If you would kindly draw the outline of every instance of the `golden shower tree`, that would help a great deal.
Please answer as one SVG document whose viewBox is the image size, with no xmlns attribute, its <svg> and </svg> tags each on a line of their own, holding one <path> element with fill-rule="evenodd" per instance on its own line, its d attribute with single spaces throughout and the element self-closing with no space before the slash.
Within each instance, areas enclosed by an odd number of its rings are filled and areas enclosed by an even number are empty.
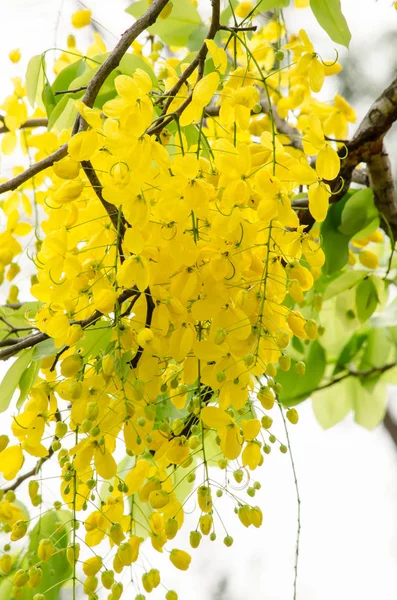
<svg viewBox="0 0 397 600">
<path fill-rule="evenodd" d="M 223 494 L 230 498 L 238 519 L 245 527 L 262 525 L 262 512 L 252 499 L 260 485 L 251 478 L 275 448 L 288 453 L 288 425 L 298 423 L 297 405 L 312 395 L 315 414 L 324 427 L 332 426 L 353 409 L 358 424 L 373 429 L 385 416 L 387 383 L 396 380 L 397 304 L 387 301 L 396 276 L 394 243 L 397 232 L 397 213 L 391 167 L 382 139 L 397 118 L 397 80 L 383 92 L 349 140 L 349 124 L 355 122 L 355 111 L 338 93 L 331 102 L 322 102 L 323 79 L 337 75 L 342 67 L 333 57 L 334 44 L 349 45 L 350 33 L 338 0 L 310 0 L 310 7 L 328 37 L 330 56 L 319 56 L 305 31 L 287 31 L 283 16 L 290 0 L 235 1 L 205 0 L 199 6 L 211 16 L 204 22 L 193 0 L 137 0 L 126 11 L 135 19 L 110 52 L 99 35 L 83 53 L 70 34 L 65 50 L 31 57 L 24 80 L 13 79 L 14 92 L 1 104 L 1 152 L 12 159 L 12 175 L 0 181 L 0 200 L 0 357 L 6 368 L 0 388 L 0 409 L 10 417 L 0 436 L 0 470 L 4 479 L 0 493 L 0 595 L 12 599 L 56 600 L 64 586 L 72 589 L 73 600 L 82 589 L 89 599 L 143 598 L 161 583 L 158 568 L 142 569 L 140 551 L 145 543 L 166 554 L 177 569 L 187 570 L 192 555 L 174 539 L 183 526 L 186 507 L 196 505 L 197 527 L 190 534 L 190 546 L 196 549 L 204 536 L 232 545 L 230 532 L 223 533 L 217 502 Z M 74 28 L 90 25 L 90 10 L 81 10 L 71 16 Z M 60 496 L 54 503 L 45 472 L 52 462 L 57 475 L 50 483 Z M 281 413 L 282 431 L 274 431 L 273 412 Z M 308 9 L 309 1 L 298 0 L 289 10 Z M 178 593 L 165 587 L 165 599 L 176 600 Z M 21 493 L 29 494 L 30 506 L 21 503 Z M 21 57 L 16 49 L 9 56 L 15 63 Z M 293 594 L 296 598 L 297 550 Z"/>
</svg>

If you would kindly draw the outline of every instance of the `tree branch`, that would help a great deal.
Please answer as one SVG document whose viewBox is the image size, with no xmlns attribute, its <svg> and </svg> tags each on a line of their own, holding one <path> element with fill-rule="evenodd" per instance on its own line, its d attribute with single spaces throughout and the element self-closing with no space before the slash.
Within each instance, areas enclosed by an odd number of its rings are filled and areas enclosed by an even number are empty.
<svg viewBox="0 0 397 600">
<path fill-rule="evenodd" d="M 83 161 L 80 163 L 98 198 L 105 209 L 116 231 L 119 231 L 120 235 L 120 243 L 119 245 L 120 257 L 123 257 L 121 242 L 125 233 L 125 220 L 123 217 L 119 225 L 118 221 L 119 217 L 117 208 L 115 206 L 104 199 L 102 193 L 103 187 L 90 161 Z"/>
<path fill-rule="evenodd" d="M 48 119 L 46 118 L 31 118 L 26 121 L 20 125 L 19 129 L 31 128 L 42 127 L 47 127 L 48 123 Z M 10 131 L 5 125 L 2 127 L 0 127 L 0 134 L 6 133 Z"/>
<path fill-rule="evenodd" d="M 0 360 L 6 360 L 11 357 L 16 355 L 21 350 L 35 346 L 50 337 L 45 333 L 42 332 L 21 338 L 14 344 L 11 347 L 4 350 L 0 351 Z M 71 324 L 78 324 L 84 329 L 98 320 L 103 316 L 102 312 L 96 310 L 91 316 L 83 320 L 77 321 L 72 321 Z M 141 293 L 135 287 L 123 291 L 117 299 L 117 304 L 121 306 L 124 301 L 137 294 Z"/>
</svg>

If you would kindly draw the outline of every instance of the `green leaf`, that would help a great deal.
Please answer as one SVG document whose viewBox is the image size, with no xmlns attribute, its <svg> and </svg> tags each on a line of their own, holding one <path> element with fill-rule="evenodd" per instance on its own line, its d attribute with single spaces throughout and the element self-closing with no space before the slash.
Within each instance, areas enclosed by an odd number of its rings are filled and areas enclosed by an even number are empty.
<svg viewBox="0 0 397 600">
<path fill-rule="evenodd" d="M 147 29 L 151 34 L 158 35 L 165 44 L 173 46 L 186 46 L 190 37 L 194 34 L 198 27 L 203 25 L 200 15 L 192 3 L 185 0 L 173 0 L 173 6 L 171 14 L 165 19 L 159 18 L 156 23 Z M 142 16 L 147 9 L 148 5 L 147 0 L 139 0 L 126 9 L 126 12 L 136 18 Z"/>
<path fill-rule="evenodd" d="M 351 38 L 351 34 L 345 18 L 341 10 L 341 4 L 340 0 L 310 0 L 310 5 L 314 15 L 320 25 L 334 42 L 342 45 L 348 48 Z"/>
<path fill-rule="evenodd" d="M 336 272 L 342 269 L 347 263 L 349 255 L 349 246 L 350 236 L 343 234 L 339 229 L 341 222 L 341 216 L 345 205 L 349 197 L 348 193 L 337 203 L 331 205 L 328 211 L 327 216 L 321 227 L 322 243 L 322 248 L 324 252 L 326 260 L 322 269 L 324 273 L 328 275 Z"/>
<path fill-rule="evenodd" d="M 358 353 L 363 347 L 363 345 L 367 339 L 368 335 L 367 333 L 354 333 L 348 342 L 343 348 L 338 358 L 333 372 L 333 377 L 345 369 L 351 363 Z"/>
<path fill-rule="evenodd" d="M 279 399 L 282 405 L 288 407 L 296 405 L 309 397 L 312 392 L 316 390 L 322 379 L 326 368 L 326 357 L 324 349 L 318 341 L 314 341 L 309 347 L 308 353 L 306 357 L 301 359 L 306 362 L 306 373 L 302 376 L 297 375 L 294 369 L 294 365 L 296 361 L 292 360 L 292 365 L 290 370 L 286 372 L 279 371 L 277 377 L 277 382 L 282 385 L 282 390 L 279 395 Z"/>
<path fill-rule="evenodd" d="M 41 360 L 36 360 L 31 362 L 30 366 L 24 371 L 19 381 L 20 395 L 17 401 L 16 405 L 18 410 L 21 408 L 31 389 L 35 383 L 40 369 L 41 364 Z"/>
<path fill-rule="evenodd" d="M 357 316 L 361 323 L 365 322 L 373 313 L 375 311 L 379 301 L 377 290 L 372 280 L 369 277 L 360 282 L 356 289 L 356 302 Z"/>
<path fill-rule="evenodd" d="M 351 383 L 351 394 L 354 402 L 355 420 L 358 424 L 369 430 L 374 429 L 377 425 L 383 421 L 386 412 L 387 400 L 387 384 L 383 381 L 379 382 L 373 389 L 369 390 L 362 386 L 358 379 L 355 377 Z"/>
<path fill-rule="evenodd" d="M 32 359 L 33 349 L 27 349 L 22 352 L 17 359 L 8 370 L 3 379 L 0 385 L 0 412 L 4 412 L 8 407 L 15 391 L 25 370 L 28 366 Z"/>
<path fill-rule="evenodd" d="M 150 64 L 142 57 L 132 53 L 128 53 L 123 56 L 121 60 L 118 68 L 121 74 L 132 76 L 137 69 L 141 69 L 147 73 L 150 77 L 152 81 L 154 87 L 158 87 L 158 79 L 153 70 Z M 191 53 L 194 55 L 196 53 Z"/>
<path fill-rule="evenodd" d="M 389 331 L 383 328 L 371 329 L 368 334 L 367 341 L 358 369 L 360 371 L 366 371 L 370 370 L 374 367 L 380 367 L 392 361 L 392 356 L 394 352 L 393 346 L 390 341 Z M 361 383 L 367 390 L 371 391 L 382 376 L 382 372 L 374 372 L 373 374 L 360 378 Z"/>
<path fill-rule="evenodd" d="M 33 590 L 29 590 L 27 596 L 23 596 L 23 600 L 31 600 L 36 593 L 41 593 L 45 596 L 46 600 L 58 600 L 62 586 L 66 584 L 66 580 L 72 575 L 72 568 L 69 564 L 66 557 L 66 549 L 69 542 L 71 527 L 72 512 L 64 510 L 57 511 L 53 510 L 42 516 L 30 534 L 29 553 L 29 558 L 32 564 L 36 564 L 39 560 L 37 553 L 38 545 L 42 539 L 50 538 L 57 550 L 53 555 L 49 561 L 40 565 L 43 572 L 42 580 L 39 586 Z"/>
<path fill-rule="evenodd" d="M 56 349 L 54 343 L 54 339 L 50 338 L 38 344 L 34 348 L 32 358 L 34 360 L 38 360 L 52 355 L 56 353 L 60 349 Z"/>
<path fill-rule="evenodd" d="M 59 103 L 58 102 L 50 114 L 48 121 L 48 132 L 56 125 L 58 131 L 72 127 L 73 124 L 77 115 L 77 110 L 73 103 L 73 100 L 81 96 L 82 92 L 80 93 L 64 95 Z"/>
<path fill-rule="evenodd" d="M 85 330 L 84 337 L 80 340 L 76 346 L 82 353 L 84 357 L 96 356 L 106 349 L 112 337 L 112 329 L 111 325 L 108 321 L 98 320 L 95 325 Z"/>
<path fill-rule="evenodd" d="M 42 94 L 42 100 L 48 117 L 51 114 L 56 104 L 56 100 L 50 85 L 46 84 L 43 89 Z"/>
<path fill-rule="evenodd" d="M 52 90 L 54 94 L 54 96 L 56 92 L 64 91 L 70 89 L 74 89 L 70 84 L 78 77 L 82 75 L 87 68 L 87 63 L 85 59 L 81 59 L 64 68 L 57 76 L 52 86 Z M 55 97 L 58 103 L 64 95 L 55 96 Z"/>
<path fill-rule="evenodd" d="M 348 270 L 343 273 L 338 277 L 331 282 L 326 288 L 324 294 L 324 300 L 328 300 L 333 297 L 342 293 L 345 291 L 354 287 L 362 280 L 367 276 L 368 272 L 359 270 Z"/>
<path fill-rule="evenodd" d="M 32 57 L 29 62 L 27 67 L 26 76 L 26 91 L 28 100 L 32 107 L 35 105 L 37 97 L 40 96 L 44 85 L 44 77 L 45 61 L 44 56 L 41 54 Z"/>
<path fill-rule="evenodd" d="M 379 219 L 379 212 L 374 203 L 374 195 L 371 188 L 365 188 L 354 193 L 345 204 L 341 217 L 341 223 L 339 227 L 339 231 L 344 234 L 350 236 L 354 236 L 366 228 L 377 218 Z"/>
<path fill-rule="evenodd" d="M 344 419 L 346 416 L 354 407 L 353 398 L 350 392 L 350 385 L 353 378 L 347 378 L 323 390 L 313 393 L 312 398 L 312 403 L 313 411 L 318 422 L 325 430 L 332 427 Z"/>
</svg>

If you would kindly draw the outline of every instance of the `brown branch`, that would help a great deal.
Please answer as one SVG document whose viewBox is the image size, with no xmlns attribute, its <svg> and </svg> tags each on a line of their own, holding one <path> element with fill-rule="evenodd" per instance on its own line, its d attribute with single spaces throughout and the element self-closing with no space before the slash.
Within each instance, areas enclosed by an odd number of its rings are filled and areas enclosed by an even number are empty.
<svg viewBox="0 0 397 600">
<path fill-rule="evenodd" d="M 138 19 L 134 23 L 130 28 L 125 31 L 120 40 L 108 57 L 96 72 L 87 87 L 86 92 L 81 101 L 91 109 L 104 82 L 114 69 L 119 65 L 120 61 L 129 48 L 132 42 L 146 29 L 155 22 L 160 13 L 167 4 L 169 0 L 154 0 L 145 13 Z M 67 155 L 67 143 L 49 156 L 33 165 L 20 174 L 6 182 L 0 184 L 0 194 L 5 192 L 14 190 L 37 174 L 41 172 L 63 158 Z M 73 134 L 86 128 L 86 123 L 78 116 L 73 127 Z"/>
<path fill-rule="evenodd" d="M 19 129 L 31 128 L 42 127 L 47 127 L 48 123 L 48 119 L 46 118 L 31 118 L 26 121 L 19 126 Z M 5 125 L 2 127 L 0 127 L 0 134 L 6 133 L 10 131 Z M 3 119 L 0 120 L 4 123 Z"/>
<path fill-rule="evenodd" d="M 389 410 L 387 410 L 384 419 L 383 423 L 391 438 L 394 443 L 394 444 L 397 448 L 397 424 L 391 414 Z"/>
<path fill-rule="evenodd" d="M 218 30 L 227 31 L 237 32 L 241 31 L 245 32 L 246 31 L 255 31 L 257 30 L 257 26 L 253 25 L 249 26 L 230 26 L 220 25 Z"/>
<path fill-rule="evenodd" d="M 74 89 L 68 90 L 63 90 L 57 91 L 53 94 L 56 95 L 54 96 L 59 95 L 67 94 L 76 93 L 87 89 L 87 86 L 81 86 L 79 87 Z"/>
<path fill-rule="evenodd" d="M 123 258 L 123 253 L 121 243 L 125 233 L 126 228 L 125 225 L 125 219 L 122 217 L 119 224 L 119 216 L 117 208 L 115 206 L 104 199 L 102 193 L 103 187 L 90 161 L 82 161 L 81 164 L 84 171 L 102 205 L 105 209 L 115 229 L 119 234 L 120 237 L 119 242 L 119 253 L 121 261 Z"/>
<path fill-rule="evenodd" d="M 397 206 L 395 192 L 395 188 L 390 160 L 383 144 L 380 151 L 367 157 L 367 165 L 369 176 L 369 181 L 374 193 L 375 203 L 380 213 L 387 223 L 390 229 L 387 233 L 392 233 L 393 237 L 393 242 L 397 240 Z"/>
<path fill-rule="evenodd" d="M 150 328 L 152 321 L 153 314 L 155 307 L 151 294 L 149 287 L 145 289 L 145 295 L 147 307 L 146 314 L 145 324 L 145 328 Z M 144 350 L 142 346 L 139 346 L 136 354 L 131 361 L 131 368 L 137 368 L 138 364 Z"/>
<path fill-rule="evenodd" d="M 50 336 L 45 333 L 42 332 L 21 338 L 12 346 L 4 350 L 0 351 L 0 360 L 6 360 L 11 357 L 16 355 L 20 351 L 35 346 L 43 341 L 47 340 Z M 79 324 L 84 329 L 98 320 L 103 316 L 102 312 L 97 310 L 89 317 L 79 321 L 72 321 L 71 324 Z M 139 294 L 138 290 L 134 287 L 123 291 L 117 299 L 116 303 L 120 306 L 127 300 L 134 295 Z"/>
<path fill-rule="evenodd" d="M 352 180 L 373 187 L 376 206 L 384 218 L 381 225 L 387 234 L 397 239 L 397 210 L 390 163 L 383 141 L 384 137 L 392 125 L 397 119 L 397 77 L 375 101 L 363 119 L 358 129 L 351 140 L 340 150 L 341 164 L 339 176 L 331 184 L 333 191 L 339 190 L 332 197 L 332 202 L 337 202 L 344 196 L 350 187 Z M 308 211 L 303 211 L 298 214 L 302 225 L 313 226 L 314 220 Z M 368 181 L 361 173 L 361 169 L 355 168 L 362 162 L 367 163 Z"/>
<path fill-rule="evenodd" d="M 335 378 L 331 380 L 327 383 L 322 386 L 318 387 L 315 391 L 319 391 L 330 387 L 340 382 L 349 377 L 355 377 L 364 378 L 376 374 L 382 374 L 387 371 L 397 366 L 397 363 L 388 363 L 380 367 L 375 366 L 370 369 L 364 371 L 360 371 L 350 370 L 340 376 Z"/>
</svg>

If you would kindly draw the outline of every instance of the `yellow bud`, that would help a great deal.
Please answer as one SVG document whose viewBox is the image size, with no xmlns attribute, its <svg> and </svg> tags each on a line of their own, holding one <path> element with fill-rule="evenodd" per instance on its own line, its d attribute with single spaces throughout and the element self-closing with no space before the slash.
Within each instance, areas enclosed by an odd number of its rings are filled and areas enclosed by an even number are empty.
<svg viewBox="0 0 397 600">
<path fill-rule="evenodd" d="M 252 507 L 250 511 L 250 517 L 251 523 L 255 526 L 253 527 L 259 528 L 262 524 L 263 519 L 263 515 L 261 509 L 258 507 Z"/>
<path fill-rule="evenodd" d="M 0 558 L 0 569 L 3 574 L 6 575 L 11 571 L 13 563 L 12 557 L 8 554 L 3 554 Z"/>
<path fill-rule="evenodd" d="M 166 535 L 169 540 L 174 538 L 178 531 L 178 523 L 175 518 L 170 518 L 166 521 L 165 526 L 165 531 Z"/>
<path fill-rule="evenodd" d="M 101 581 L 103 585 L 106 589 L 111 589 L 112 586 L 114 582 L 114 571 L 110 570 L 107 570 L 101 573 Z"/>
<path fill-rule="evenodd" d="M 96 576 L 88 576 L 85 581 L 84 584 L 84 591 L 87 595 L 95 591 L 98 585 L 98 580 Z"/>
<path fill-rule="evenodd" d="M 362 265 L 369 269 L 377 269 L 379 266 L 378 258 L 376 254 L 373 252 L 368 250 L 364 250 L 359 253 L 359 260 Z"/>
<path fill-rule="evenodd" d="M 297 424 L 299 419 L 299 415 L 296 409 L 294 408 L 292 408 L 288 410 L 286 414 L 287 419 L 292 423 L 290 424 Z"/>
<path fill-rule="evenodd" d="M 200 509 L 204 512 L 209 512 L 212 508 L 212 504 L 211 491 L 210 487 L 206 486 L 200 486 L 197 491 L 198 501 L 198 502 Z"/>
<path fill-rule="evenodd" d="M 29 482 L 28 488 L 29 496 L 32 502 L 34 501 L 39 491 L 39 482 L 35 480 L 33 480 Z"/>
<path fill-rule="evenodd" d="M 249 505 L 245 505 L 241 506 L 238 510 L 238 516 L 241 522 L 245 527 L 249 527 L 251 524 L 251 513 Z"/>
<path fill-rule="evenodd" d="M 11 535 L 10 537 L 11 541 L 16 541 L 24 537 L 27 531 L 27 523 L 21 520 L 16 522 L 12 528 Z"/>
<path fill-rule="evenodd" d="M 23 587 L 27 582 L 29 578 L 28 572 L 23 569 L 19 569 L 14 575 L 13 580 L 14 585 L 17 587 Z"/>
<path fill-rule="evenodd" d="M 7 446 L 9 442 L 9 438 L 7 435 L 3 434 L 4 435 L 0 435 L 0 452 L 2 452 Z"/>
<path fill-rule="evenodd" d="M 257 396 L 262 405 L 265 410 L 269 410 L 273 408 L 275 401 L 275 397 L 270 388 L 266 386 L 262 386 L 259 391 Z"/>
<path fill-rule="evenodd" d="M 83 364 L 83 360 L 81 356 L 77 354 L 75 354 L 68 357 L 62 361 L 61 366 L 61 374 L 65 377 L 72 377 L 76 375 L 81 369 Z"/>
<path fill-rule="evenodd" d="M 116 522 L 111 525 L 109 532 L 109 536 L 112 541 L 117 545 L 121 545 L 119 544 L 124 541 L 125 537 L 125 535 L 120 524 Z"/>
<path fill-rule="evenodd" d="M 39 543 L 37 554 L 39 558 L 42 562 L 48 562 L 50 559 L 54 551 L 54 548 L 52 543 L 50 539 L 42 539 Z"/>
<path fill-rule="evenodd" d="M 57 190 L 54 194 L 53 198 L 56 203 L 60 204 L 64 204 L 72 201 L 77 199 L 80 195 L 84 188 L 84 183 L 79 180 L 71 180 L 63 183 Z"/>
<path fill-rule="evenodd" d="M 208 514 L 206 514 L 201 516 L 199 521 L 200 529 L 203 534 L 204 535 L 208 535 L 210 532 L 212 527 L 213 521 L 212 516 Z"/>
<path fill-rule="evenodd" d="M 70 157 L 68 156 L 58 162 L 55 162 L 52 167 L 54 172 L 58 177 L 62 179 L 69 180 L 75 179 L 78 177 L 80 170 L 80 164 L 76 161 L 75 161 Z"/>
<path fill-rule="evenodd" d="M 21 54 L 20 49 L 13 49 L 15 50 L 11 50 L 8 55 L 10 60 L 14 63 L 18 63 L 21 57 Z"/>
<path fill-rule="evenodd" d="M 191 560 L 191 556 L 186 552 L 182 550 L 177 549 L 173 549 L 170 554 L 170 559 L 173 565 L 180 570 L 188 570 Z"/>
<path fill-rule="evenodd" d="M 42 571 L 41 569 L 34 566 L 29 569 L 29 578 L 28 583 L 29 587 L 34 588 L 38 586 L 41 582 L 42 578 Z"/>
<path fill-rule="evenodd" d="M 86 576 L 92 576 L 96 575 L 98 571 L 102 568 L 102 558 L 98 556 L 95 556 L 88 559 L 84 562 L 82 567 L 84 572 Z"/>
<path fill-rule="evenodd" d="M 71 544 L 68 545 L 66 553 L 68 563 L 72 566 L 77 563 L 80 553 L 80 544 L 76 543 L 75 545 Z"/>
<path fill-rule="evenodd" d="M 82 28 L 90 24 L 91 20 L 91 10 L 87 9 L 83 9 L 85 10 L 79 10 L 73 13 L 71 20 L 72 26 L 78 29 L 78 28 Z"/>
<path fill-rule="evenodd" d="M 217 346 L 218 345 L 222 344 L 225 340 L 227 336 L 227 333 L 225 329 L 223 328 L 219 328 L 215 331 L 214 336 L 214 342 Z"/>
<path fill-rule="evenodd" d="M 115 363 L 114 358 L 112 355 L 108 354 L 109 355 L 105 355 L 102 359 L 102 370 L 105 376 L 109 377 L 113 374 L 114 370 Z"/>
</svg>

